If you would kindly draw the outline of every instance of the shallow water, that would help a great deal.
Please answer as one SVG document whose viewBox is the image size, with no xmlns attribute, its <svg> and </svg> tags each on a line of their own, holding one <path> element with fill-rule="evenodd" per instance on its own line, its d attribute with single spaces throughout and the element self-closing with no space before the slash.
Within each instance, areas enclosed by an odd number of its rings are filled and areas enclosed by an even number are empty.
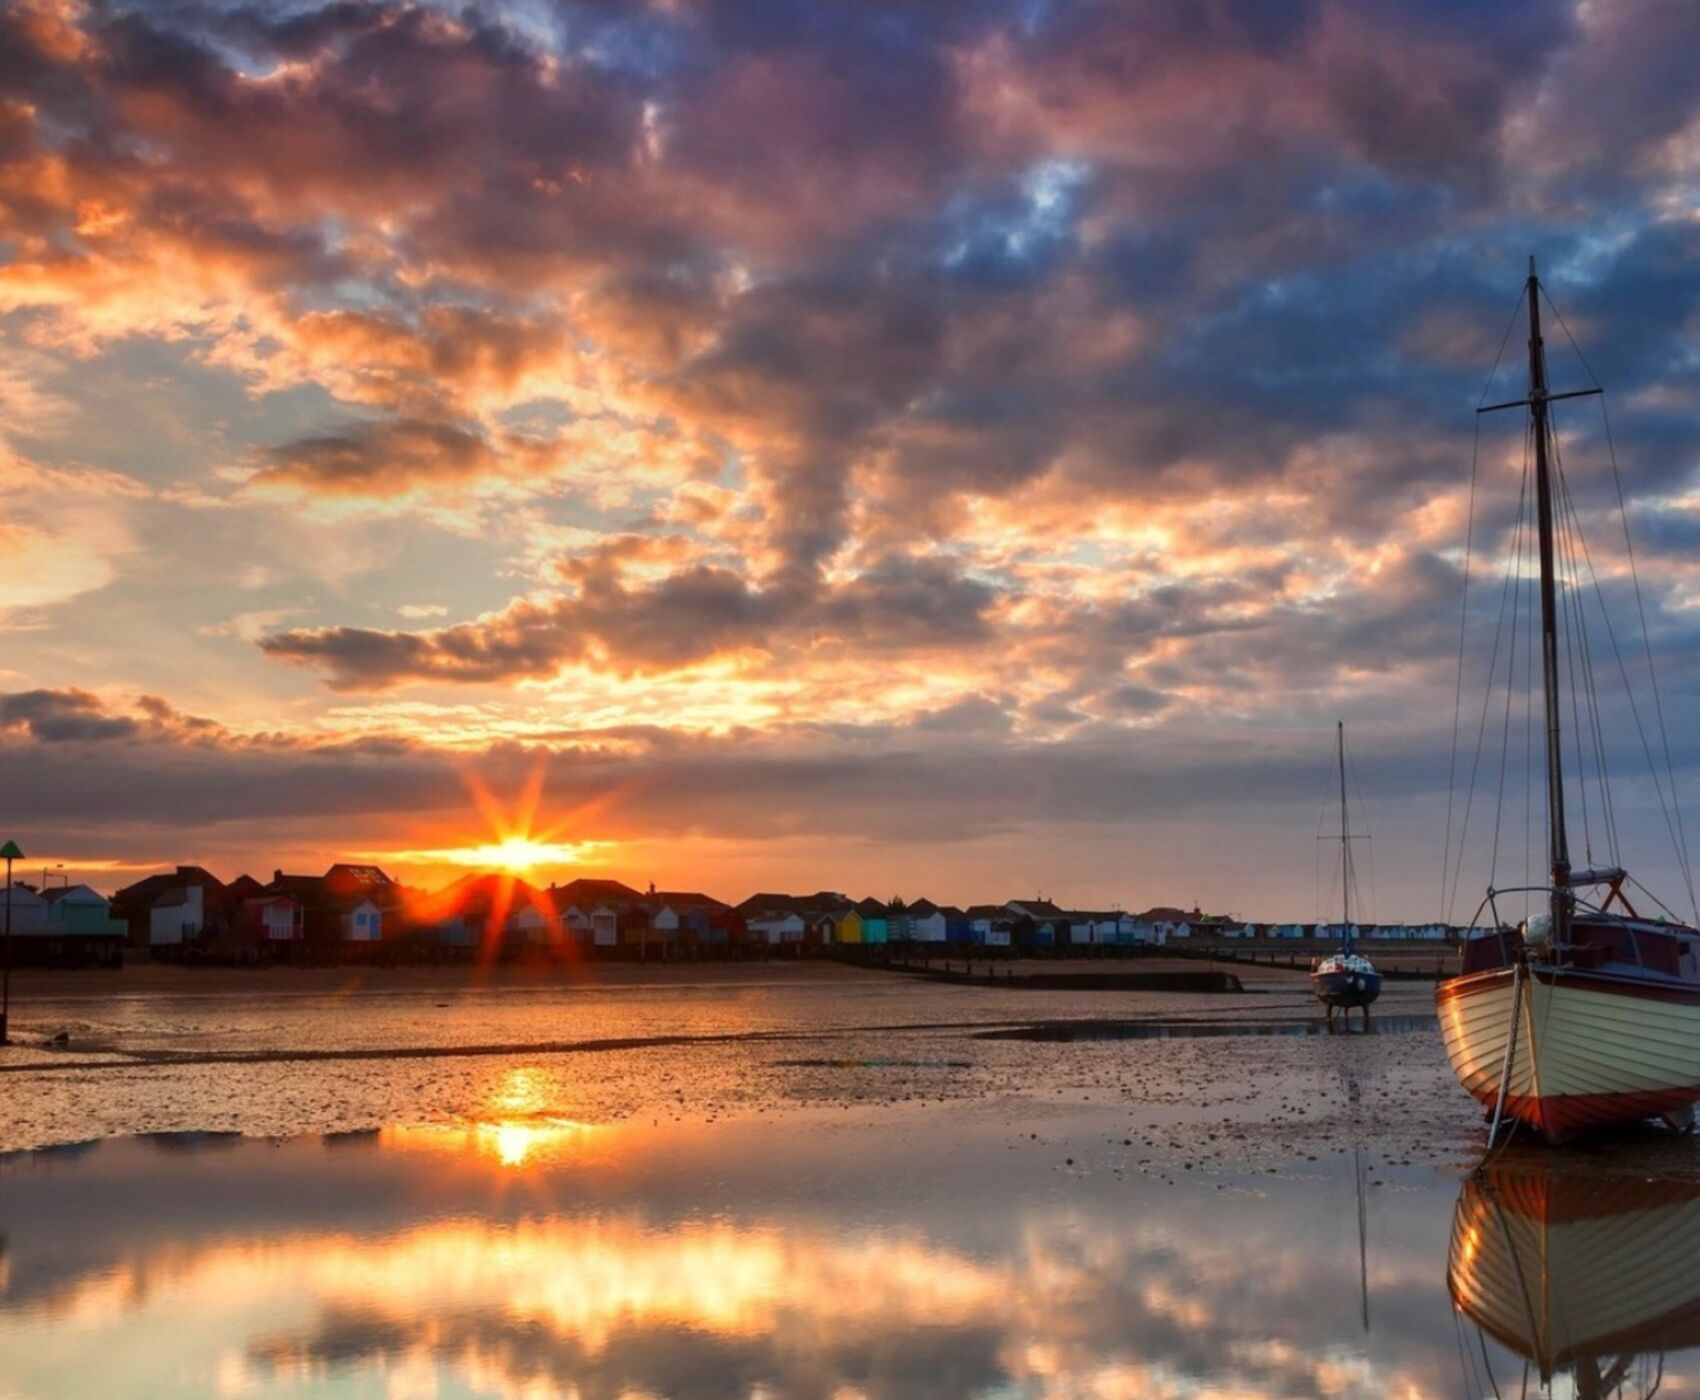
<svg viewBox="0 0 1700 1400">
<path fill-rule="evenodd" d="M 1035 1139 L 993 1114 L 962 1105 L 949 1111 L 896 1109 L 849 1117 L 804 1109 L 775 1122 L 599 1127 L 522 1113 L 477 1124 L 274 1141 L 192 1134 L 120 1140 L 10 1157 L 0 1164 L 0 1212 L 7 1240 L 0 1308 L 0 1393 L 30 1397 L 233 1395 L 592 1397 L 684 1396 L 1479 1396 L 1520 1391 L 1526 1359 L 1454 1308 L 1447 1247 L 1463 1187 L 1447 1174 L 1367 1163 L 1360 1253 L 1357 1159 L 1342 1151 L 1308 1166 L 1174 1183 L 1109 1171 L 1100 1152 L 1066 1161 L 1058 1140 L 1102 1138 L 1104 1110 L 1069 1112 Z M 1693 1186 L 1653 1206 L 1655 1225 L 1688 1249 L 1700 1243 Z M 1700 1382 L 1700 1356 L 1666 1351 L 1662 1393 L 1681 1395 Z M 1700 1292 L 1693 1269 L 1641 1311 Z M 1634 1378 L 1652 1380 L 1657 1350 L 1629 1363 Z M 1660 1346 L 1700 1339 L 1676 1330 L 1656 1335 Z M 1552 1393 L 1572 1394 L 1569 1357 Z"/>
<path fill-rule="evenodd" d="M 1382 1035 L 1313 1036 L 1315 1014 L 1298 999 L 1026 996 L 870 978 L 810 985 L 560 991 L 445 999 L 435 992 L 284 999 L 141 997 L 123 1007 L 36 1003 L 22 1027 L 36 1034 L 78 1014 L 119 1061 L 34 1050 L 1 1078 L 0 1174 L 0 1398 L 161 1396 L 614 1397 L 1489 1397 L 1541 1391 L 1544 1362 L 1554 1395 L 1697 1393 L 1700 1357 L 1681 1350 L 1700 1311 L 1700 1173 L 1694 1144 L 1638 1137 L 1579 1153 L 1505 1156 L 1488 1192 L 1468 1178 L 1482 1146 L 1479 1115 L 1450 1082 L 1420 994 L 1390 997 Z M 1278 1034 L 1159 1034 L 1199 1023 L 1226 1032 L 1236 1020 Z M 985 1038 L 1062 1021 L 1073 1038 Z"/>
</svg>

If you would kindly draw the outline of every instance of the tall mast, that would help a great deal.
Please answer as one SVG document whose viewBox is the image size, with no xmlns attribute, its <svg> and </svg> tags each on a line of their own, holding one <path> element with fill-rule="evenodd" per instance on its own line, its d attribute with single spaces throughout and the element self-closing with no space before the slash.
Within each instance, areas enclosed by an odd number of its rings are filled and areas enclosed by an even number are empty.
<svg viewBox="0 0 1700 1400">
<path fill-rule="evenodd" d="M 1539 550 L 1542 656 L 1546 724 L 1547 794 L 1554 941 L 1567 942 L 1570 868 L 1565 820 L 1560 723 L 1556 590 L 1554 559 L 1553 493 L 1549 455 L 1548 389 L 1539 311 L 1540 287 L 1532 255 L 1526 287 L 1529 309 L 1529 403 L 1534 437 Z"/>
<path fill-rule="evenodd" d="M 1342 948 L 1349 953 L 1353 948 L 1350 913 L 1350 839 L 1346 790 L 1343 720 L 1338 720 L 1337 725 L 1338 759 L 1341 806 L 1342 876 Z"/>
</svg>

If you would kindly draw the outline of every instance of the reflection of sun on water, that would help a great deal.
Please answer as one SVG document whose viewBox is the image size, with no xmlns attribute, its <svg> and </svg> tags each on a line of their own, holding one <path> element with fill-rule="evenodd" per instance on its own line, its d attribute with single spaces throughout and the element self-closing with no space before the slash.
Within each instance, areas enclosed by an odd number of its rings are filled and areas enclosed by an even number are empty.
<svg viewBox="0 0 1700 1400">
<path fill-rule="evenodd" d="M 528 1067 L 507 1070 L 491 1095 L 489 1118 L 458 1124 L 434 1124 L 386 1127 L 380 1131 L 380 1142 L 389 1147 L 495 1159 L 503 1167 L 518 1167 L 536 1161 L 557 1159 L 583 1146 L 602 1130 L 596 1125 L 548 1113 L 547 1076 Z"/>
<path fill-rule="evenodd" d="M 514 1068 L 506 1071 L 492 1099 L 494 1106 L 506 1112 L 534 1114 L 545 1108 L 545 1092 L 538 1075 L 530 1068 Z"/>
</svg>

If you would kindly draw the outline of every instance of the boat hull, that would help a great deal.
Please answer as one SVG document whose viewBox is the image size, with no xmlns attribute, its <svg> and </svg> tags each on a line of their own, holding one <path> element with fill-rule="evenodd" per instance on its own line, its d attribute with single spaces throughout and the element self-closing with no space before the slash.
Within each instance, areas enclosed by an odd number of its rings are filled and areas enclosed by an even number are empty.
<svg viewBox="0 0 1700 1400">
<path fill-rule="evenodd" d="M 1693 1264 L 1700 1251 L 1700 1183 L 1632 1174 L 1564 1176 L 1533 1164 L 1522 1168 L 1492 1167 L 1465 1184 L 1455 1213 L 1449 1253 L 1448 1286 L 1457 1309 L 1503 1345 L 1538 1364 L 1544 1384 L 1558 1372 L 1574 1368 L 1580 1376 L 1602 1374 L 1612 1358 L 1700 1344 L 1700 1273 Z M 1606 1392 L 1580 1386 L 1579 1394 Z"/>
<path fill-rule="evenodd" d="M 1343 971 L 1313 972 L 1310 978 L 1313 991 L 1320 1001 L 1331 1007 L 1348 1009 L 1366 1007 L 1376 1001 L 1381 989 L 1381 976 L 1377 973 Z"/>
<path fill-rule="evenodd" d="M 1520 979 L 1511 966 L 1453 978 L 1436 989 L 1437 1012 L 1448 1057 L 1463 1087 L 1488 1109 L 1496 1104 L 1513 1024 L 1516 1028 L 1504 1112 L 1555 1145 L 1602 1127 L 1656 1117 L 1681 1118 L 1700 1098 L 1700 987 L 1619 975 L 1531 965 Z"/>
</svg>

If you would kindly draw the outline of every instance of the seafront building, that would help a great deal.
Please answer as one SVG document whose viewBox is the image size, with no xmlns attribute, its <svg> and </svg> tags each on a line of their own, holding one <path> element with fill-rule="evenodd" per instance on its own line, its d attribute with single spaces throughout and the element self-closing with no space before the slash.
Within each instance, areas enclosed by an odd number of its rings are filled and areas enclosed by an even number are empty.
<svg viewBox="0 0 1700 1400">
<path fill-rule="evenodd" d="M 122 964 L 127 934 L 127 926 L 111 917 L 107 899 L 85 884 L 44 885 L 40 888 L 23 882 L 14 883 L 8 891 L 0 881 L 0 895 L 8 897 L 10 926 L 14 941 L 11 953 L 16 962 L 72 965 L 116 966 Z"/>
<path fill-rule="evenodd" d="M 881 900 L 825 890 L 806 895 L 759 891 L 734 906 L 701 891 L 639 889 L 611 878 L 584 878 L 542 888 L 510 874 L 471 874 L 434 893 L 406 886 L 375 865 L 338 862 L 317 876 L 275 870 L 267 881 L 242 873 L 226 883 L 198 865 L 147 876 L 106 898 L 84 883 L 41 889 L 21 881 L 13 887 L 13 927 L 22 961 L 116 965 L 128 956 L 238 964 L 480 959 L 559 960 L 802 956 L 837 948 L 856 955 L 1099 955 L 1227 940 L 1262 945 L 1338 944 L 1346 931 L 1337 924 L 1257 923 L 1167 905 L 1141 911 L 1067 909 L 1043 897 L 957 907 L 922 898 Z M 1444 943 L 1470 934 L 1435 923 L 1353 925 L 1355 940 L 1401 944 Z"/>
</svg>

